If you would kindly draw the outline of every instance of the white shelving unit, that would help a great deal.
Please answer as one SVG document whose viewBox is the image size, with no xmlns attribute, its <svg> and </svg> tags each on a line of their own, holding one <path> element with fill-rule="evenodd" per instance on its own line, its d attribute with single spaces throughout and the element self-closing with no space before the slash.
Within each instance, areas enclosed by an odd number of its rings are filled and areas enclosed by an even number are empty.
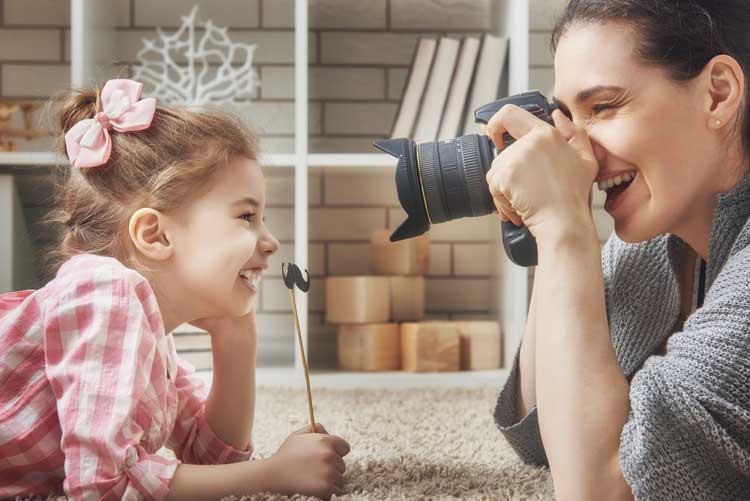
<svg viewBox="0 0 750 501">
<path fill-rule="evenodd" d="M 294 199 L 295 247 L 294 258 L 297 265 L 304 269 L 308 263 L 308 181 L 310 168 L 331 168 L 394 169 L 396 160 L 383 154 L 310 154 L 308 148 L 308 0 L 295 0 L 295 153 L 266 155 L 262 159 L 263 165 L 281 168 L 294 168 Z M 115 17 L 110 11 L 112 3 L 93 0 L 71 0 L 71 81 L 73 86 L 82 86 L 96 82 L 110 75 L 109 65 L 114 58 L 114 27 L 109 25 Z M 509 366 L 523 331 L 527 312 L 528 274 L 526 269 L 512 265 L 503 254 L 499 233 L 494 273 L 497 312 L 505 339 L 505 367 Z M 492 0 L 492 32 L 510 38 L 509 48 L 507 94 L 529 90 L 529 22 L 530 0 Z M 53 165 L 64 160 L 54 153 L 1 153 L 0 165 L 25 166 Z M 303 334 L 303 340 L 307 341 L 308 313 L 308 301 L 305 294 L 297 293 L 297 302 Z"/>
</svg>

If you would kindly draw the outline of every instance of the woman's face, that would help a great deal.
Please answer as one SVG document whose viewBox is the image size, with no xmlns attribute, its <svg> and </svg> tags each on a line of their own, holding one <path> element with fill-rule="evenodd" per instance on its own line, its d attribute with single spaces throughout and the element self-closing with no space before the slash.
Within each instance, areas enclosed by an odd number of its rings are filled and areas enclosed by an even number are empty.
<svg viewBox="0 0 750 501">
<path fill-rule="evenodd" d="M 721 156 L 708 126 L 704 105 L 706 100 L 692 82 L 678 85 L 669 79 L 664 69 L 647 66 L 636 60 L 636 37 L 626 25 L 618 23 L 578 23 L 569 27 L 559 42 L 555 57 L 555 98 L 576 124 L 585 128 L 590 137 L 600 165 L 597 181 L 634 174 L 634 180 L 617 197 L 609 193 L 605 209 L 614 219 L 616 232 L 622 240 L 630 242 L 644 241 L 662 233 L 680 233 L 686 224 L 700 214 L 711 213 L 715 193 L 718 189 Z"/>
<path fill-rule="evenodd" d="M 270 256 L 278 250 L 279 242 L 267 229 L 263 220 L 265 201 L 265 181 L 259 165 L 253 160 L 237 157 L 228 166 L 216 172 L 209 189 L 177 214 L 181 223 L 172 231 L 175 246 L 174 265 L 180 284 L 182 318 L 195 318 L 211 316 L 240 316 L 249 312 L 257 300 L 261 275 L 267 267 Z"/>
</svg>

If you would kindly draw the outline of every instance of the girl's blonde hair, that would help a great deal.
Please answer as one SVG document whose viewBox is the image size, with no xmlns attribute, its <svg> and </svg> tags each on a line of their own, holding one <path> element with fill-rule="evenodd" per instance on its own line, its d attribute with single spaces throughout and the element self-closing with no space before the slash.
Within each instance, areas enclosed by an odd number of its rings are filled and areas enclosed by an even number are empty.
<svg viewBox="0 0 750 501">
<path fill-rule="evenodd" d="M 57 183 L 53 209 L 46 220 L 61 227 L 59 239 L 47 254 L 47 266 L 51 272 L 74 254 L 88 253 L 114 257 L 125 263 L 129 260 L 131 248 L 127 237 L 129 217 L 140 207 L 150 207 L 160 211 L 168 211 L 180 207 L 205 189 L 212 175 L 228 164 L 234 156 L 257 160 L 257 140 L 254 131 L 229 114 L 222 112 L 160 106 L 158 102 L 151 126 L 142 131 L 122 133 L 110 129 L 112 146 L 109 160 L 100 167 L 77 169 L 66 166 L 61 180 Z M 101 109 L 100 88 L 69 92 L 64 96 L 59 117 L 61 137 L 80 120 L 94 117 Z M 65 154 L 64 140 L 59 149 Z"/>
</svg>

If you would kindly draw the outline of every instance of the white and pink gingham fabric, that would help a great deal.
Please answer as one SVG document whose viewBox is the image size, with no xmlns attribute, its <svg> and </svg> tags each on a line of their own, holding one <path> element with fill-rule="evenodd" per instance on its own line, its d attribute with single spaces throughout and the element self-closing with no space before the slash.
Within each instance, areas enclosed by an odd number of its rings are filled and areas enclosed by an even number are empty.
<svg viewBox="0 0 750 501">
<path fill-rule="evenodd" d="M 166 335 L 155 295 L 146 278 L 112 258 L 85 254 L 73 257 L 61 267 L 55 279 L 42 288 L 0 295 L 0 498 L 34 494 L 63 493 L 75 499 L 160 499 L 166 496 L 172 476 L 180 462 L 195 464 L 218 464 L 248 460 L 253 452 L 250 443 L 244 452 L 231 447 L 213 433 L 204 417 L 206 391 L 202 381 L 194 375 L 194 368 L 177 357 L 172 336 Z M 171 447 L 178 459 L 167 459 L 155 453 L 161 446 Z"/>
</svg>

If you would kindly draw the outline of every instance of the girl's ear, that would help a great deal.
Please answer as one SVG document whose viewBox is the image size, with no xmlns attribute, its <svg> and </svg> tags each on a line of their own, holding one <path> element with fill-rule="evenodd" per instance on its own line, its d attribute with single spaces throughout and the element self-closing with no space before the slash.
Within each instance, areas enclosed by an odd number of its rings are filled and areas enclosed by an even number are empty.
<svg viewBox="0 0 750 501">
<path fill-rule="evenodd" d="M 136 249 L 147 258 L 157 261 L 162 261 L 168 259 L 172 254 L 174 250 L 173 244 L 166 234 L 167 217 L 159 211 L 151 208 L 140 208 L 133 213 L 129 221 L 129 235 Z"/>
</svg>

